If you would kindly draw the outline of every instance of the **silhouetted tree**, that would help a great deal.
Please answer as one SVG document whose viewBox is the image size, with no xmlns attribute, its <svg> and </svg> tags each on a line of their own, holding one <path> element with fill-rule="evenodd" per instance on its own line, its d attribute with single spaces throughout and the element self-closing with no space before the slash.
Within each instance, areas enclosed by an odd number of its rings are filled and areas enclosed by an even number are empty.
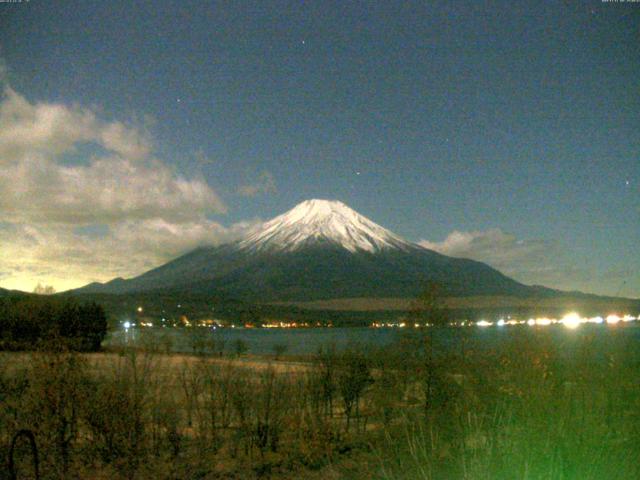
<svg viewBox="0 0 640 480">
<path fill-rule="evenodd" d="M 343 400 L 345 416 L 347 421 L 346 427 L 349 431 L 351 417 L 356 416 L 356 422 L 359 418 L 360 406 L 360 399 L 365 389 L 373 380 L 370 371 L 369 365 L 362 351 L 355 349 L 348 349 L 341 355 L 338 373 L 337 377 L 339 390 Z"/>
<path fill-rule="evenodd" d="M 36 286 L 33 291 L 33 293 L 41 295 L 51 295 L 56 293 L 56 292 L 55 288 L 49 285 L 43 285 L 39 282 Z"/>
<path fill-rule="evenodd" d="M 422 334 L 420 338 L 424 357 L 423 368 L 424 396 L 424 409 L 427 414 L 433 405 L 442 401 L 441 396 L 442 392 L 439 386 L 442 382 L 442 372 L 434 352 L 434 332 L 438 329 L 445 327 L 449 324 L 449 320 L 442 295 L 442 288 L 437 283 L 429 282 L 423 291 L 412 303 L 409 316 L 410 321 L 422 328 Z"/>
<path fill-rule="evenodd" d="M 413 324 L 417 324 L 421 327 L 430 326 L 437 327 L 446 326 L 448 323 L 448 316 L 444 304 L 444 300 L 442 294 L 442 287 L 438 284 L 433 282 L 429 282 L 422 291 L 411 303 L 409 313 L 409 319 Z"/>
</svg>

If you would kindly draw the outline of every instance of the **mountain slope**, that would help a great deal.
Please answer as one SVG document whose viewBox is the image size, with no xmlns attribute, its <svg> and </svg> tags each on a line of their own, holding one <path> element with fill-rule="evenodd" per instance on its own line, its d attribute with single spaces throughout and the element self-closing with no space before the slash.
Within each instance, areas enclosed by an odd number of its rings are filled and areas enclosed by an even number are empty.
<svg viewBox="0 0 640 480">
<path fill-rule="evenodd" d="M 317 245 L 285 254 L 279 253 L 260 256 L 239 266 L 232 271 L 214 279 L 193 282 L 183 286 L 185 290 L 204 292 L 213 291 L 246 299 L 265 301 L 306 299 L 310 300 L 355 297 L 415 297 L 430 280 L 443 285 L 446 294 L 456 296 L 497 294 L 526 295 L 530 288 L 512 280 L 486 265 L 469 260 L 448 258 L 426 250 L 415 249 L 408 251 L 391 250 L 373 253 L 365 252 L 352 253 L 330 245 L 324 246 Z"/>
<path fill-rule="evenodd" d="M 92 284 L 77 290 L 82 293 L 126 293 L 159 290 L 186 291 L 229 296 L 254 301 L 297 300 L 311 300 L 352 297 L 414 297 L 429 280 L 442 284 L 446 294 L 458 296 L 479 295 L 507 295 L 552 294 L 552 290 L 528 287 L 509 278 L 485 264 L 471 260 L 447 257 L 407 241 L 371 221 L 340 202 L 321 200 L 309 200 L 298 205 L 291 210 L 263 224 L 261 228 L 240 241 L 215 247 L 199 248 L 162 266 L 130 280 L 115 279 L 105 284 Z"/>
</svg>

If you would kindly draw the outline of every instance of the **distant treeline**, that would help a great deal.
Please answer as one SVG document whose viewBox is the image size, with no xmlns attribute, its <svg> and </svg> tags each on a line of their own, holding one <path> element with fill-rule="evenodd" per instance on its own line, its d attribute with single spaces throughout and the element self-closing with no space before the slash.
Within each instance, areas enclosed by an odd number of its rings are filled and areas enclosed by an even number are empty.
<svg viewBox="0 0 640 480">
<path fill-rule="evenodd" d="M 101 306 L 95 303 L 82 304 L 71 298 L 64 298 L 36 296 L 17 296 L 13 297 L 0 298 L 0 350 L 30 350 L 44 346 L 48 343 L 55 340 L 59 345 L 61 340 L 68 348 L 81 351 L 94 351 L 99 350 L 107 330 L 107 324 L 105 312 Z"/>
</svg>

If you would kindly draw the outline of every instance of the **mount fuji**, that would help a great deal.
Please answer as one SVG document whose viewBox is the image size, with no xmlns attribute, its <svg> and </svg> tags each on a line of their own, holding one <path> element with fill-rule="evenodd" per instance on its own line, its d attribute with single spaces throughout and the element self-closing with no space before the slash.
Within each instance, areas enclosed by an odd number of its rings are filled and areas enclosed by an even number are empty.
<svg viewBox="0 0 640 480">
<path fill-rule="evenodd" d="M 295 251 L 314 244 L 324 243 L 343 248 L 353 253 L 360 251 L 374 252 L 390 249 L 406 250 L 415 246 L 356 212 L 340 201 L 316 200 L 304 201 L 289 211 L 263 224 L 258 231 L 239 243 L 240 248 L 249 251 Z"/>
<path fill-rule="evenodd" d="M 428 282 L 437 282 L 448 296 L 492 295 L 528 296 L 555 292 L 554 290 L 523 285 L 483 263 L 467 259 L 449 257 L 407 241 L 356 212 L 341 202 L 315 199 L 302 202 L 287 212 L 266 222 L 244 238 L 224 245 L 198 248 L 166 264 L 128 280 L 119 278 L 103 284 L 92 283 L 74 292 L 115 294 L 174 291 L 223 296 L 254 302 L 301 301 L 353 298 L 408 298 L 417 295 Z"/>
</svg>

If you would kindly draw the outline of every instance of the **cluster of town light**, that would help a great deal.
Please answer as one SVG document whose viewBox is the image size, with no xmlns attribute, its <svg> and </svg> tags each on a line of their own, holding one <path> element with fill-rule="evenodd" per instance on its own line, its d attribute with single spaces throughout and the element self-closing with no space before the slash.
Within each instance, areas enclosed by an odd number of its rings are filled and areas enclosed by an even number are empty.
<svg viewBox="0 0 640 480">
<path fill-rule="evenodd" d="M 262 324 L 262 328 L 298 328 L 321 327 L 330 327 L 334 326 L 331 323 L 327 324 L 323 324 L 317 321 L 315 324 L 307 322 L 290 322 L 274 321 L 270 321 Z"/>
<path fill-rule="evenodd" d="M 630 322 L 640 320 L 640 316 L 636 317 L 627 314 L 622 316 L 611 314 L 604 318 L 600 316 L 592 317 L 582 317 L 575 312 L 571 312 L 559 319 L 546 317 L 536 318 L 531 318 L 527 320 L 500 319 L 496 322 L 481 320 L 474 324 L 481 327 L 513 325 L 546 326 L 554 324 L 561 324 L 570 329 L 574 329 L 583 324 L 600 324 L 604 323 L 611 324 L 616 324 L 620 322 Z"/>
<path fill-rule="evenodd" d="M 239 325 L 224 323 L 223 321 L 213 318 L 201 319 L 196 321 L 189 319 L 186 315 L 182 315 L 177 319 L 170 320 L 164 317 L 160 318 L 160 323 L 155 325 L 162 328 L 171 327 L 205 327 L 215 330 L 220 327 L 235 328 L 254 328 L 257 326 L 264 328 L 298 328 L 321 327 L 333 327 L 332 322 L 318 322 L 312 323 L 308 322 L 282 321 L 269 319 L 258 325 L 251 323 L 243 323 Z M 146 317 L 146 322 L 141 315 L 136 315 L 137 321 L 133 321 L 129 319 L 121 320 L 122 327 L 126 330 L 136 327 L 154 327 L 154 323 Z M 143 306 L 137 306 L 135 310 L 138 314 L 142 314 L 144 310 Z M 181 303 L 176 306 L 181 309 Z M 215 310 L 212 306 L 211 310 Z"/>
<path fill-rule="evenodd" d="M 512 319 L 511 317 L 501 318 L 494 322 L 482 319 L 476 322 L 468 321 L 452 322 L 450 326 L 467 326 L 490 327 L 495 325 L 499 327 L 515 325 L 544 326 L 555 324 L 561 324 L 570 329 L 574 329 L 583 324 L 601 324 L 605 323 L 613 325 L 622 322 L 632 322 L 640 319 L 640 315 L 636 317 L 626 314 L 622 316 L 611 314 L 604 318 L 600 316 L 592 317 L 581 317 L 578 313 L 570 312 L 559 319 L 544 317 L 522 320 Z M 398 321 L 394 322 L 374 322 L 370 325 L 375 328 L 396 328 L 432 326 L 428 323 L 424 324 Z M 306 322 L 294 322 L 270 321 L 262 324 L 262 328 L 297 328 L 314 326 Z M 137 323 L 128 320 L 121 323 L 126 330 L 136 326 L 145 327 L 153 327 L 153 323 L 141 321 Z M 216 320 L 208 319 L 198 321 L 195 326 L 216 328 L 223 325 Z M 189 327 L 193 325 L 184 314 L 180 319 L 181 325 Z M 144 307 L 140 306 L 136 309 L 139 314 L 143 312 Z M 330 324 L 322 325 L 318 321 L 315 326 L 333 326 Z M 162 318 L 163 328 L 166 319 Z M 254 326 L 247 323 L 246 328 Z M 174 321 L 173 326 L 179 326 Z M 235 329 L 235 324 L 229 326 Z"/>
<path fill-rule="evenodd" d="M 550 318 L 546 317 L 532 318 L 525 320 L 512 319 L 511 317 L 506 318 L 501 318 L 496 321 L 489 321 L 482 319 L 476 322 L 468 321 L 452 322 L 450 326 L 467 326 L 490 327 L 495 325 L 499 327 L 516 325 L 545 326 L 556 324 L 560 324 L 570 329 L 574 329 L 583 324 L 616 324 L 622 322 L 632 322 L 640 319 L 640 316 L 636 317 L 626 314 L 622 316 L 611 314 L 604 318 L 600 316 L 592 317 L 583 317 L 572 311 L 561 318 Z M 375 328 L 391 328 L 420 327 L 424 325 L 421 324 L 401 321 L 399 322 L 374 322 L 370 325 Z M 426 326 L 430 326 L 427 322 Z"/>
</svg>

